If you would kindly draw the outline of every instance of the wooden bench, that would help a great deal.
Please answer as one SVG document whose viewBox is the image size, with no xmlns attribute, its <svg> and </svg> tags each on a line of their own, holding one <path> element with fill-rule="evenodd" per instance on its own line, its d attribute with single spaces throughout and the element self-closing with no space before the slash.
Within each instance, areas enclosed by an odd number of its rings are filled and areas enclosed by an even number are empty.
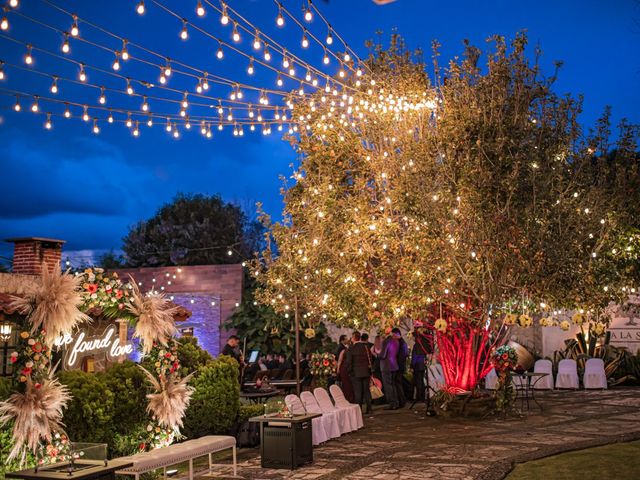
<svg viewBox="0 0 640 480">
<path fill-rule="evenodd" d="M 233 453 L 233 475 L 237 477 L 236 440 L 233 436 L 205 436 L 197 439 L 190 440 L 150 451 L 116 459 L 134 464 L 132 466 L 116 471 L 118 475 L 134 475 L 135 480 L 139 480 L 140 474 L 150 472 L 162 468 L 166 480 L 166 467 L 187 461 L 189 465 L 189 479 L 193 480 L 193 459 L 207 454 L 209 458 L 209 471 L 212 466 L 212 454 L 226 449 L 231 448 Z"/>
</svg>

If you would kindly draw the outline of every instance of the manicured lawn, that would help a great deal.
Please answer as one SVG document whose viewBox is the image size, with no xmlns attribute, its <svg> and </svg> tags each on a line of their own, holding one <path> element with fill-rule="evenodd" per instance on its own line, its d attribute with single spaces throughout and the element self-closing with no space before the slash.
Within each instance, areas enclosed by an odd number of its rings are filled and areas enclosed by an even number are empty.
<svg viewBox="0 0 640 480">
<path fill-rule="evenodd" d="M 522 464 L 518 464 L 515 468 L 505 479 L 509 480 L 568 480 L 572 479 L 585 480 L 599 480 L 610 479 L 623 480 L 640 479 L 640 441 L 615 444 L 562 454 Z"/>
</svg>

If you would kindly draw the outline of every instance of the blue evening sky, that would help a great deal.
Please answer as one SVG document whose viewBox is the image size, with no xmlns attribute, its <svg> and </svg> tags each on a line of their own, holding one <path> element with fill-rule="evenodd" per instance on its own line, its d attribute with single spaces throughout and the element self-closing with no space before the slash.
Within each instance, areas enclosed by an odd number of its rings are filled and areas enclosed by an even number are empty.
<svg viewBox="0 0 640 480">
<path fill-rule="evenodd" d="M 12 111 L 16 98 L 5 93 L 14 90 L 50 97 L 51 78 L 12 67 L 24 65 L 25 43 L 34 45 L 32 69 L 76 79 L 78 66 L 35 50 L 42 47 L 60 55 L 61 35 L 20 15 L 32 17 L 63 30 L 69 30 L 72 20 L 42 0 L 21 0 L 17 12 L 8 12 L 10 30 L 0 33 L 0 60 L 5 61 L 5 78 L 0 85 L 0 151 L 0 237 L 43 236 L 68 240 L 66 250 L 118 249 L 129 226 L 151 215 L 178 192 L 218 194 L 253 211 L 256 201 L 262 201 L 267 211 L 277 216 L 281 209 L 279 175 L 289 175 L 296 155 L 275 129 L 269 137 L 246 130 L 242 138 L 235 138 L 228 127 L 222 133 L 214 129 L 212 139 L 203 138 L 195 127 L 174 140 L 158 122 L 151 128 L 140 125 L 141 137 L 135 139 L 124 125 L 100 123 L 100 135 L 93 135 L 90 124 L 80 120 L 81 106 L 73 110 L 76 119 L 55 118 L 52 131 L 43 129 L 44 116 L 28 112 L 33 97 L 21 99 L 22 113 Z M 382 30 L 384 40 L 395 27 L 411 48 L 422 47 L 428 55 L 432 39 L 440 41 L 443 62 L 460 53 L 465 38 L 481 47 L 492 33 L 511 37 L 526 28 L 532 48 L 539 43 L 544 53 L 542 61 L 544 72 L 551 75 L 556 59 L 564 62 L 556 88 L 559 93 L 584 94 L 583 124 L 590 127 L 606 105 L 612 105 L 614 122 L 624 117 L 639 124 L 640 118 L 640 2 L 629 0 L 483 1 L 463 0 L 452 2 L 401 0 L 381 7 L 368 0 L 316 0 L 316 4 L 344 40 L 362 57 L 367 56 L 364 42 Z M 247 60 L 226 49 L 223 62 L 214 58 L 218 43 L 191 28 L 186 43 L 177 37 L 182 24 L 148 0 L 144 17 L 135 14 L 135 0 L 93 1 L 55 0 L 55 4 L 134 42 L 201 70 L 260 87 L 275 88 L 275 74 L 259 67 L 254 78 L 246 75 Z M 261 30 L 326 73 L 336 73 L 336 62 L 324 69 L 321 50 L 315 46 L 303 52 L 300 47 L 301 30 L 288 18 L 284 29 L 275 29 L 276 5 L 272 0 L 229 0 L 229 4 Z M 160 1 L 210 33 L 228 41 L 232 27 L 223 27 L 211 6 L 202 20 L 194 15 L 196 0 Z M 109 70 L 114 56 L 72 39 L 70 58 Z M 96 105 L 100 90 L 61 81 L 57 98 Z M 122 64 L 120 74 L 157 83 L 158 70 L 131 60 Z M 120 43 L 80 22 L 80 36 L 118 50 Z M 107 105 L 138 109 L 142 99 L 107 91 Z M 88 69 L 89 83 L 124 90 L 124 81 Z M 192 92 L 196 81 L 173 74 L 168 85 Z M 326 28 L 316 17 L 307 28 L 322 39 L 326 36 Z M 177 109 L 150 100 L 152 111 L 177 113 Z M 284 0 L 284 6 L 300 16 L 302 1 Z M 41 110 L 62 113 L 62 106 L 40 101 Z M 230 88 L 213 86 L 209 95 L 228 97 Z M 240 48 L 251 53 L 251 39 L 245 33 Z M 0 256 L 10 256 L 10 245 L 0 245 Z M 257 104 L 257 96 L 247 92 L 246 96 Z M 211 115 L 204 104 L 198 112 Z M 297 88 L 297 83 L 286 83 L 289 89 Z"/>
</svg>

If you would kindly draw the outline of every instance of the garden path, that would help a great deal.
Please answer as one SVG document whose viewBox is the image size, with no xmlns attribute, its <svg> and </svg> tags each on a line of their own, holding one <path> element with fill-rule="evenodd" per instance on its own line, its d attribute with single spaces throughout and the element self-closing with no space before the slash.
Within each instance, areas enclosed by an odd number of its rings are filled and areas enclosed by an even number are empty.
<svg viewBox="0 0 640 480">
<path fill-rule="evenodd" d="M 377 408 L 372 416 L 365 417 L 365 429 L 329 442 L 314 449 L 314 464 L 294 471 L 261 469 L 258 449 L 242 449 L 239 458 L 239 474 L 243 479 L 259 480 L 282 479 L 305 480 L 325 480 L 346 479 L 359 480 L 432 479 L 499 480 L 510 471 L 514 463 L 540 458 L 560 452 L 640 438 L 640 388 L 628 388 L 603 391 L 582 391 L 542 392 L 537 395 L 544 407 L 544 412 L 534 409 L 520 417 L 476 419 L 453 419 L 425 417 L 423 408 L 413 411 L 408 409 L 387 411 Z M 215 472 L 218 479 L 229 473 L 224 467 Z"/>
</svg>

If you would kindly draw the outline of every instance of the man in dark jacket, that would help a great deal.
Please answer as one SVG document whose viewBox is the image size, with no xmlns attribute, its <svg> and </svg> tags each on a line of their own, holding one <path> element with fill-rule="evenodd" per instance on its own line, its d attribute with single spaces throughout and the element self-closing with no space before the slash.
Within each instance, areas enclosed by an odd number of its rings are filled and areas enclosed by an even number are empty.
<svg viewBox="0 0 640 480">
<path fill-rule="evenodd" d="M 369 350 L 366 343 L 362 341 L 360 332 L 355 331 L 352 335 L 352 347 L 347 350 L 346 355 L 346 367 L 351 379 L 354 392 L 355 402 L 361 406 L 364 404 L 366 408 L 364 413 L 371 413 L 371 396 L 369 388 L 369 381 L 371 373 L 371 359 Z"/>
<path fill-rule="evenodd" d="M 397 357 L 398 369 L 394 377 L 394 382 L 399 408 L 403 408 L 406 404 L 406 394 L 405 396 L 403 381 L 406 370 L 406 362 L 409 355 L 408 345 L 403 338 L 399 328 L 392 328 L 392 335 L 398 340 L 398 348 Z"/>
<path fill-rule="evenodd" d="M 379 357 L 385 399 L 388 404 L 387 409 L 394 410 L 399 408 L 399 401 L 395 381 L 398 371 L 398 363 L 399 339 L 392 333 L 384 340 Z"/>
</svg>

